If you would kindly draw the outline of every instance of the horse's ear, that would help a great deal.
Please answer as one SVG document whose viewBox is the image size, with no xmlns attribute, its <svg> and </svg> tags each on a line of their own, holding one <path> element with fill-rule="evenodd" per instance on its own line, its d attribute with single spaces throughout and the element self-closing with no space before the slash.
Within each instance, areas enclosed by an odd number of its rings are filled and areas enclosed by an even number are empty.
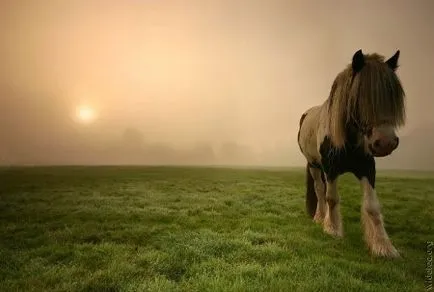
<svg viewBox="0 0 434 292">
<path fill-rule="evenodd" d="M 352 62 L 352 68 L 354 72 L 355 73 L 359 72 L 363 67 L 365 63 L 364 56 L 362 50 L 360 49 L 353 55 Z"/>
<path fill-rule="evenodd" d="M 386 61 L 386 63 L 391 69 L 395 71 L 398 67 L 398 60 L 400 55 L 400 51 L 398 49 L 397 52 L 390 58 Z"/>
</svg>

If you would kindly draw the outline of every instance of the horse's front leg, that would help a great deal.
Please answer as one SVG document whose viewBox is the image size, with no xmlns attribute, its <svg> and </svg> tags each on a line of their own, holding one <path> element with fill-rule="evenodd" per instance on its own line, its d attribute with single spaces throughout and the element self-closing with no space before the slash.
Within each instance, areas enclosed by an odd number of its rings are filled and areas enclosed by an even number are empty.
<svg viewBox="0 0 434 292">
<path fill-rule="evenodd" d="M 374 188 L 366 176 L 360 179 L 363 191 L 363 200 L 361 214 L 362 223 L 364 231 L 365 240 L 369 248 L 374 255 L 388 257 L 399 257 L 399 253 L 392 244 L 385 229 L 381 212 L 381 208 Z"/>
<path fill-rule="evenodd" d="M 313 220 L 318 223 L 322 223 L 324 219 L 326 211 L 325 190 L 325 186 L 324 182 L 322 178 L 322 170 L 317 168 L 309 168 L 310 172 L 314 180 L 314 187 L 317 198 L 317 206 L 315 214 Z"/>
<path fill-rule="evenodd" d="M 337 190 L 337 177 L 333 179 L 326 178 L 326 185 L 327 183 L 326 192 L 326 200 L 327 204 L 326 213 L 324 221 L 324 230 L 325 232 L 334 236 L 341 237 L 343 236 L 343 229 L 340 210 L 340 199 Z"/>
</svg>

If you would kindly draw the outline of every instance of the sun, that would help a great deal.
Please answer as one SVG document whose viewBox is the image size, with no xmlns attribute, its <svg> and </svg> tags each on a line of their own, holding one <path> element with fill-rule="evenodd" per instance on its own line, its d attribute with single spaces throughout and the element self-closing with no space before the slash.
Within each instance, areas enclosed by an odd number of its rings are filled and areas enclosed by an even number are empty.
<svg viewBox="0 0 434 292">
<path fill-rule="evenodd" d="M 77 107 L 76 112 L 76 116 L 78 120 L 79 121 L 83 123 L 90 123 L 94 121 L 96 117 L 96 113 L 95 113 L 94 109 L 88 106 L 82 106 L 84 105 Z"/>
</svg>

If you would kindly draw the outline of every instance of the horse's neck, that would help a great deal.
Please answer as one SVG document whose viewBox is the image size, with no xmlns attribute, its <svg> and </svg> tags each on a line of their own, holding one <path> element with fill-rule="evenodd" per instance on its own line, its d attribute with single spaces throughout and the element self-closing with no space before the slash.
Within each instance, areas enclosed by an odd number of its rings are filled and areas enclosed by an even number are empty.
<svg viewBox="0 0 434 292">
<path fill-rule="evenodd" d="M 363 136 L 357 128 L 356 123 L 352 124 L 349 124 L 345 127 L 346 145 L 352 148 L 357 148 L 363 145 L 364 141 Z M 331 99 L 326 99 L 320 107 L 320 115 L 319 130 L 318 134 L 325 136 L 329 135 L 329 126 L 331 121 L 329 117 L 329 107 Z"/>
<path fill-rule="evenodd" d="M 349 145 L 357 147 L 360 146 L 363 142 L 363 136 L 357 129 L 354 125 L 348 125 L 346 129 L 346 140 L 347 140 Z"/>
</svg>

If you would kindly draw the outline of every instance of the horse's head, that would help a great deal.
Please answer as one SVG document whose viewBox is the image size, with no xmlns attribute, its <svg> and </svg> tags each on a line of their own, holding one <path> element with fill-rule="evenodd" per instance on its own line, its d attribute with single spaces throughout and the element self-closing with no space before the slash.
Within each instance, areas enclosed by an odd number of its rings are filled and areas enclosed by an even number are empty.
<svg viewBox="0 0 434 292">
<path fill-rule="evenodd" d="M 334 121 L 343 121 L 355 126 L 359 133 L 363 135 L 364 142 L 366 151 L 376 157 L 383 157 L 391 154 L 399 146 L 399 139 L 396 133 L 396 128 L 404 124 L 405 117 L 404 94 L 400 81 L 396 74 L 398 66 L 399 50 L 390 58 L 386 61 L 378 54 L 364 55 L 360 49 L 354 54 L 351 66 L 348 71 L 341 75 L 342 81 L 338 80 L 336 85 L 342 84 L 339 94 L 335 94 L 336 101 L 334 111 L 339 118 Z M 339 126 L 339 122 L 334 124 Z"/>
<path fill-rule="evenodd" d="M 393 115 L 388 118 L 384 116 L 379 119 L 373 119 L 375 122 L 364 133 L 365 143 L 368 152 L 377 157 L 383 157 L 391 154 L 399 145 L 399 139 L 395 131 L 397 120 L 395 115 Z M 395 81 L 395 78 L 390 78 L 389 76 L 395 77 L 395 72 L 398 67 L 398 62 L 400 51 L 398 50 L 394 55 L 382 64 L 378 60 L 370 61 L 377 66 L 372 66 L 377 71 L 383 74 L 377 74 L 378 77 L 384 75 L 383 79 L 376 88 L 381 90 L 383 94 L 387 94 L 390 100 L 384 99 L 373 111 L 377 110 L 381 116 L 381 112 L 388 113 L 390 114 L 390 109 L 384 110 L 384 107 L 394 107 L 398 109 L 402 109 L 399 104 L 396 103 L 392 100 L 402 95 L 400 88 L 400 83 Z M 353 72 L 356 74 L 360 72 L 366 64 L 365 57 L 360 49 L 354 54 L 352 64 Z M 365 78 L 364 82 L 369 81 L 373 83 L 371 78 Z M 373 117 L 378 117 L 378 113 L 374 113 Z M 365 119 L 365 121 L 372 119 Z"/>
</svg>

